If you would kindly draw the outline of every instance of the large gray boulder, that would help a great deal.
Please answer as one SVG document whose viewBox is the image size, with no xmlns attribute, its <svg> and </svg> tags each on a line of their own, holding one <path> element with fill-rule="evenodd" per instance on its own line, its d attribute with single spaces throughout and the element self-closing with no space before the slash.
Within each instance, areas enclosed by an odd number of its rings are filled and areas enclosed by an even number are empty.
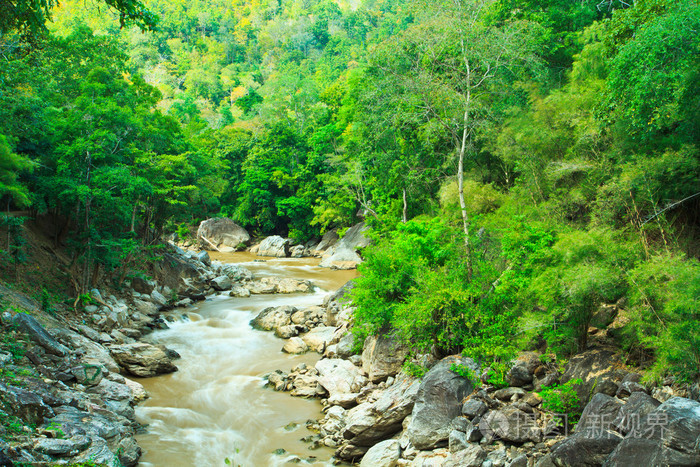
<svg viewBox="0 0 700 467">
<path fill-rule="evenodd" d="M 257 252 L 257 256 L 282 257 L 288 257 L 289 255 L 290 241 L 279 236 L 270 236 L 263 240 L 258 247 Z"/>
<path fill-rule="evenodd" d="M 591 399 L 584 409 L 580 418 L 579 422 L 576 427 L 576 432 L 580 433 L 589 430 L 605 428 L 611 429 L 614 421 L 615 421 L 619 411 L 623 406 L 622 401 L 602 393 L 596 393 Z"/>
<path fill-rule="evenodd" d="M 250 240 L 250 236 L 247 231 L 228 218 L 213 218 L 201 222 L 197 231 L 197 238 L 203 249 L 208 250 L 218 249 L 222 251 L 234 251 L 243 245 L 247 245 Z"/>
<path fill-rule="evenodd" d="M 400 455 L 400 444 L 398 440 L 393 439 L 380 442 L 369 449 L 362 459 L 359 467 L 395 467 L 398 463 Z"/>
<path fill-rule="evenodd" d="M 143 377 L 149 377 L 172 372 L 177 371 L 177 367 L 173 364 L 165 351 L 158 347 L 145 343 L 138 343 L 116 345 L 109 348 L 112 356 L 119 365 L 132 375 Z"/>
<path fill-rule="evenodd" d="M 340 238 L 337 233 L 337 229 L 333 229 L 326 232 L 323 236 L 319 244 L 311 251 L 314 256 L 322 256 L 325 251 L 330 248 L 337 244 Z"/>
<path fill-rule="evenodd" d="M 600 428 L 594 430 L 588 430 L 585 432 L 580 432 L 573 435 L 554 447 L 550 455 L 553 463 L 559 467 L 571 467 L 600 466 L 614 449 L 619 445 L 622 440 L 622 436 L 614 431 Z M 616 465 L 635 465 L 627 462 Z"/>
<path fill-rule="evenodd" d="M 625 370 L 618 369 L 622 367 L 619 355 L 615 352 L 607 349 L 593 348 L 570 358 L 560 382 L 565 383 L 574 379 L 581 379 L 583 383 L 574 386 L 577 393 L 582 404 L 587 404 L 594 388 L 609 382 L 619 382 L 626 374 Z"/>
<path fill-rule="evenodd" d="M 690 399 L 675 397 L 665 402 L 641 419 L 637 428 L 630 431 L 605 461 L 604 466 L 631 465 L 638 467 L 665 465 L 693 466 L 700 465 L 700 403 Z"/>
<path fill-rule="evenodd" d="M 492 439 L 498 439 L 519 444 L 529 441 L 540 442 L 542 435 L 541 429 L 536 425 L 534 417 L 530 414 L 513 405 L 508 405 L 500 409 L 489 412 L 482 418 L 478 425 L 483 436 Z"/>
<path fill-rule="evenodd" d="M 347 414 L 346 425 L 343 436 L 349 442 L 345 444 L 356 446 L 371 446 L 401 430 L 404 419 L 409 415 L 413 409 L 420 382 L 403 374 L 398 374 L 395 383 L 382 393 L 375 402 L 365 402 L 349 410 Z M 348 452 L 353 450 L 343 449 L 338 452 Z"/>
<path fill-rule="evenodd" d="M 390 336 L 383 335 L 379 336 L 368 336 L 365 341 L 362 356 L 362 367 L 371 382 L 379 382 L 397 374 L 401 369 L 404 361 L 408 353 L 408 349 Z"/>
<path fill-rule="evenodd" d="M 220 291 L 226 291 L 231 289 L 233 285 L 232 281 L 230 277 L 226 275 L 221 275 L 211 280 L 211 284 L 215 290 Z"/>
<path fill-rule="evenodd" d="M 46 331 L 33 316 L 25 313 L 17 313 L 12 320 L 14 325 L 15 325 L 35 342 L 45 349 L 49 353 L 59 356 L 65 356 L 69 354 L 70 350 L 55 339 Z"/>
<path fill-rule="evenodd" d="M 423 450 L 431 449 L 447 441 L 451 428 L 451 421 L 456 417 L 461 416 L 462 402 L 474 389 L 473 382 L 449 370 L 455 364 L 464 366 L 478 372 L 478 365 L 471 359 L 452 356 L 445 358 L 428 371 L 419 388 L 410 423 L 407 429 L 408 437 L 416 449 Z"/>
<path fill-rule="evenodd" d="M 169 252 L 163 254 L 162 260 L 154 264 L 155 274 L 160 284 L 185 295 L 195 295 L 200 293 L 207 288 L 206 282 L 205 278 L 200 270 L 202 264 L 198 261 L 194 261 L 183 255 Z"/>
<path fill-rule="evenodd" d="M 341 394 L 350 393 L 358 393 L 362 387 L 366 384 L 367 380 L 361 373 L 359 369 L 347 360 L 339 359 L 323 359 L 318 361 L 315 367 L 319 374 L 318 381 L 328 392 L 331 397 Z"/>
<path fill-rule="evenodd" d="M 368 246 L 371 241 L 363 234 L 370 228 L 363 223 L 359 223 L 347 230 L 344 236 L 333 246 L 326 250 L 319 265 L 321 267 L 326 267 L 336 269 L 354 269 L 362 260 L 356 250 Z"/>
<path fill-rule="evenodd" d="M 642 391 L 637 391 L 630 395 L 626 404 L 620 408 L 613 422 L 614 429 L 622 434 L 626 434 L 630 431 L 637 428 L 638 421 L 642 419 L 651 412 L 660 406 L 662 403 Z"/>
</svg>

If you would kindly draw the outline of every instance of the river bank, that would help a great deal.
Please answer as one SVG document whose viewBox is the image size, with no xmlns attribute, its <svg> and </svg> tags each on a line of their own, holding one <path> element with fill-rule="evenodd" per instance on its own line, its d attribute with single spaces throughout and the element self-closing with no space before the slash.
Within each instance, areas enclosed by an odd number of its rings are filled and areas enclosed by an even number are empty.
<svg viewBox="0 0 700 467">
<path fill-rule="evenodd" d="M 3 315 L 4 337 L 18 347 L 16 356 L 2 351 L 2 373 L 4 384 L 0 384 L 3 425 L 11 425 L 0 447 L 6 463 L 61 464 L 89 461 L 104 465 L 136 465 L 143 451 L 134 436 L 168 444 L 168 438 L 143 428 L 137 420 L 135 409 L 153 391 L 156 408 L 165 392 L 185 397 L 201 390 L 202 383 L 191 376 L 218 376 L 211 384 L 221 393 L 209 395 L 210 412 L 219 417 L 219 421 L 204 420 L 202 424 L 219 431 L 220 448 L 203 445 L 202 439 L 217 439 L 206 435 L 190 440 L 197 451 L 215 456 L 217 463 L 240 458 L 244 463 L 258 464 L 261 456 L 296 450 L 288 441 L 293 438 L 301 449 L 306 421 L 319 416 L 320 405 L 313 401 L 289 404 L 290 398 L 262 388 L 262 376 L 284 361 L 313 364 L 318 357 L 281 354 L 279 340 L 265 333 L 252 330 L 247 322 L 266 305 L 288 303 L 303 307 L 321 303 L 324 294 L 309 279 L 297 280 L 282 277 L 285 259 L 253 262 L 250 254 L 234 260 L 250 263 L 256 275 L 245 268 L 210 259 L 206 253 L 187 252 L 173 246 L 155 266 L 158 280 L 135 277 L 127 281 L 120 297 L 94 290 L 80 314 L 48 315 L 35 300 L 11 289 L 2 289 L 4 301 L 14 304 Z M 333 271 L 334 283 L 327 271 L 314 273 L 324 286 L 341 285 L 353 271 Z M 183 350 L 184 360 L 176 349 L 178 339 L 188 344 L 196 343 L 189 331 L 206 329 L 211 339 Z M 161 404 L 159 408 L 143 413 L 145 423 L 158 418 L 153 412 L 168 412 L 177 420 L 180 407 Z M 296 260 L 294 275 L 316 269 L 319 259 Z M 228 346 L 249 342 L 251 335 L 257 343 L 265 342 L 264 350 L 255 345 L 235 355 Z M 182 465 L 191 465 L 192 456 L 179 452 L 164 465 L 173 465 L 172 459 L 178 458 Z M 254 438 L 260 452 L 249 459 L 243 452 Z M 259 398 L 276 400 L 265 410 L 248 403 Z M 150 453 L 151 459 L 168 459 L 167 450 Z M 175 338 L 166 347 L 155 330 Z M 170 380 L 189 383 L 196 390 L 188 392 Z M 219 362 L 219 369 L 203 368 L 201 361 Z M 271 417 L 264 425 L 253 423 L 267 412 Z M 262 426 L 270 426 L 269 439 L 260 436 Z M 207 305 L 212 313 L 205 318 L 197 311 Z M 142 378 L 160 375 L 165 385 Z M 236 393 L 251 397 L 245 403 L 235 398 Z M 288 421 L 277 423 L 277 415 L 291 416 Z M 193 421 L 203 417 L 183 409 Z M 236 409 L 242 405 L 250 410 L 247 414 Z M 309 451 L 304 458 L 321 457 Z M 228 429 L 220 421 L 229 420 Z M 212 342 L 224 343 L 219 349 Z M 269 275 L 260 274 L 267 267 Z M 203 350 L 194 356 L 192 350 Z M 222 408 L 222 400 L 230 405 Z M 177 366 L 184 370 L 181 377 Z"/>
<path fill-rule="evenodd" d="M 314 289 L 334 290 L 356 273 L 317 268 L 320 259 L 260 258 L 250 253 L 214 253 L 183 251 L 173 245 L 155 267 L 158 280 L 133 277 L 126 285 L 126 295 L 119 297 L 92 290 L 92 302 L 78 316 L 57 318 L 46 315 L 34 301 L 8 289 L 1 292 L 32 313 L 4 312 L 3 325 L 18 339 L 27 335 L 23 353 L 2 355 L 3 376 L 28 372 L 21 380 L 7 379 L 0 385 L 5 431 L 19 421 L 11 441 L 2 445 L 3 461 L 39 465 L 69 464 L 88 461 L 103 465 L 215 465 L 279 465 L 292 462 L 320 465 L 345 461 L 366 466 L 536 466 L 619 465 L 633 458 L 638 465 L 697 465 L 699 457 L 700 407 L 693 389 L 642 384 L 640 375 L 625 366 L 614 349 L 607 348 L 604 334 L 592 329 L 588 349 L 564 364 L 538 353 L 523 353 L 512 363 L 504 382 L 495 386 L 488 378 L 488 369 L 460 355 L 439 358 L 429 355 L 411 356 L 390 334 L 367 338 L 359 354 L 351 332 L 354 310 L 346 295 L 352 282 L 329 295 Z M 574 394 L 579 408 L 561 405 Z M 566 419 L 567 411 L 581 413 L 579 421 Z M 420 367 L 425 375 L 406 369 Z"/>
</svg>

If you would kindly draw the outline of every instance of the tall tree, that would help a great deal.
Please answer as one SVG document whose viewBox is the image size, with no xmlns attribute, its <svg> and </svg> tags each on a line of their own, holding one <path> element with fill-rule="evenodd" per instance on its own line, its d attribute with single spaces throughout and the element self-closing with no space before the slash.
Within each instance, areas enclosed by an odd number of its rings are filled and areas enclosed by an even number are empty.
<svg viewBox="0 0 700 467">
<path fill-rule="evenodd" d="M 386 42 L 375 67 L 393 78 L 397 92 L 403 95 L 405 105 L 421 122 L 426 136 L 445 134 L 451 142 L 457 165 L 457 178 L 468 275 L 472 276 L 472 254 L 469 236 L 470 220 L 464 197 L 464 180 L 465 163 L 475 160 L 478 151 L 476 139 L 480 131 L 497 116 L 498 109 L 506 98 L 502 93 L 506 85 L 524 77 L 538 65 L 528 22 L 508 22 L 496 27 L 486 22 L 486 15 L 495 2 L 491 0 L 429 0 L 420 4 L 421 22 Z"/>
</svg>

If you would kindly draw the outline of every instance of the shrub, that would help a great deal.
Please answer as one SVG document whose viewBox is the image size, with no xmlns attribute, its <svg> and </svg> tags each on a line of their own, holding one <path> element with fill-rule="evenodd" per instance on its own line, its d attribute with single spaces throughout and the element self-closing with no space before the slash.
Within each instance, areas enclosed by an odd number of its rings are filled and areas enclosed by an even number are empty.
<svg viewBox="0 0 700 467">
<path fill-rule="evenodd" d="M 582 384 L 582 379 L 573 379 L 562 385 L 554 385 L 543 389 L 540 393 L 542 400 L 542 408 L 556 414 L 567 414 L 569 422 L 574 423 L 578 420 L 581 412 L 581 402 L 574 386 Z"/>
<path fill-rule="evenodd" d="M 656 357 L 650 375 L 653 380 L 668 375 L 674 375 L 681 381 L 689 383 L 695 381 L 700 375 L 700 262 L 694 259 L 686 259 L 679 255 L 663 254 L 652 258 L 638 266 L 629 273 L 630 291 L 631 323 L 623 334 L 627 348 L 644 347 L 652 350 Z"/>
</svg>

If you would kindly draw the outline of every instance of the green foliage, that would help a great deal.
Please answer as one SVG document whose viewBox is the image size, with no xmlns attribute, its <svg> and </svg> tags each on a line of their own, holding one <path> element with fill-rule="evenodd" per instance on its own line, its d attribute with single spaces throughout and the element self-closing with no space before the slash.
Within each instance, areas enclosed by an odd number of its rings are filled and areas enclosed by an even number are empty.
<svg viewBox="0 0 700 467">
<path fill-rule="evenodd" d="M 472 369 L 466 366 L 459 364 L 452 364 L 450 367 L 450 371 L 474 383 L 476 387 L 480 386 L 481 382 L 476 372 Z"/>
<path fill-rule="evenodd" d="M 534 268 L 535 277 L 525 290 L 526 295 L 532 304 L 546 312 L 545 316 L 535 317 L 535 321 L 547 323 L 540 330 L 550 349 L 557 353 L 565 354 L 584 350 L 587 342 L 588 328 L 593 313 L 601 303 L 612 303 L 624 295 L 627 285 L 623 278 L 624 271 L 631 267 L 637 257 L 634 248 L 607 232 L 591 231 L 586 233 L 578 231 L 566 234 L 562 234 L 549 252 L 535 263 Z"/>
<path fill-rule="evenodd" d="M 487 382 L 492 385 L 498 388 L 502 388 L 510 385 L 507 381 L 507 376 L 509 369 L 509 367 L 505 361 L 494 361 L 489 364 L 488 369 Z"/>
<path fill-rule="evenodd" d="M 540 393 L 542 400 L 542 408 L 556 414 L 564 414 L 568 415 L 568 423 L 575 423 L 578 419 L 582 411 L 581 402 L 574 386 L 582 384 L 582 379 L 573 379 L 562 385 L 554 385 L 543 389 Z"/>
<path fill-rule="evenodd" d="M 52 20 L 52 10 L 58 6 L 59 2 L 55 0 L 40 0 L 36 1 L 18 0 L 12 3 L 4 2 L 0 5 L 0 36 L 16 31 L 21 33 L 29 39 L 35 39 L 35 36 L 46 30 L 46 23 Z M 128 24 L 134 24 L 143 29 L 153 29 L 157 22 L 157 17 L 141 2 L 137 0 L 104 0 L 105 4 L 118 13 L 120 23 L 122 27 Z"/>
<path fill-rule="evenodd" d="M 445 264 L 453 249 L 450 238 L 453 234 L 450 227 L 437 219 L 415 219 L 405 224 L 401 224 L 389 239 L 370 246 L 363 253 L 366 261 L 359 267 L 360 275 L 352 292 L 352 300 L 356 304 L 354 334 L 358 342 L 364 342 L 365 337 L 378 332 L 391 324 L 398 308 L 402 308 L 418 283 L 419 277 L 429 266 L 438 267 Z"/>
<path fill-rule="evenodd" d="M 404 362 L 403 366 L 403 370 L 410 376 L 417 378 L 422 378 L 428 370 L 423 366 L 413 362 L 409 358 Z"/>
<path fill-rule="evenodd" d="M 650 377 L 656 380 L 668 375 L 675 375 L 679 381 L 689 383 L 695 381 L 700 375 L 700 298 L 700 263 L 694 259 L 686 259 L 678 255 L 662 254 L 651 258 L 629 272 L 631 322 L 623 332 L 626 345 L 632 349 L 639 348 L 652 350 L 656 357 Z"/>
<path fill-rule="evenodd" d="M 608 83 L 610 91 L 610 105 L 615 111 L 621 140 L 645 147 L 656 147 L 693 141 L 689 137 L 698 131 L 691 126 L 699 124 L 688 119 L 682 100 L 688 91 L 696 93 L 698 84 L 696 80 L 689 80 L 700 63 L 700 40 L 696 32 L 700 24 L 700 10 L 694 0 L 678 1 L 668 12 L 650 20 L 640 27 L 631 40 L 621 47 L 613 62 Z"/>
<path fill-rule="evenodd" d="M 1 410 L 0 411 L 0 423 L 7 433 L 2 438 L 9 439 L 14 435 L 24 435 L 31 427 L 27 425 L 19 418 L 10 415 Z"/>
<path fill-rule="evenodd" d="M 27 261 L 27 257 L 23 246 L 26 244 L 26 239 L 24 238 L 23 227 L 26 218 L 22 217 L 17 217 L 4 214 L 0 216 L 0 227 L 7 231 L 6 241 L 7 249 L 5 250 L 0 250 L 0 253 L 6 255 L 11 262 L 15 264 L 23 263 Z"/>
<path fill-rule="evenodd" d="M 30 171 L 34 166 L 28 158 L 13 153 L 5 136 L 0 133 L 0 200 L 7 197 L 19 206 L 24 207 L 28 206 L 31 202 L 29 198 L 27 187 L 17 180 L 19 174 L 26 171 Z"/>
</svg>

